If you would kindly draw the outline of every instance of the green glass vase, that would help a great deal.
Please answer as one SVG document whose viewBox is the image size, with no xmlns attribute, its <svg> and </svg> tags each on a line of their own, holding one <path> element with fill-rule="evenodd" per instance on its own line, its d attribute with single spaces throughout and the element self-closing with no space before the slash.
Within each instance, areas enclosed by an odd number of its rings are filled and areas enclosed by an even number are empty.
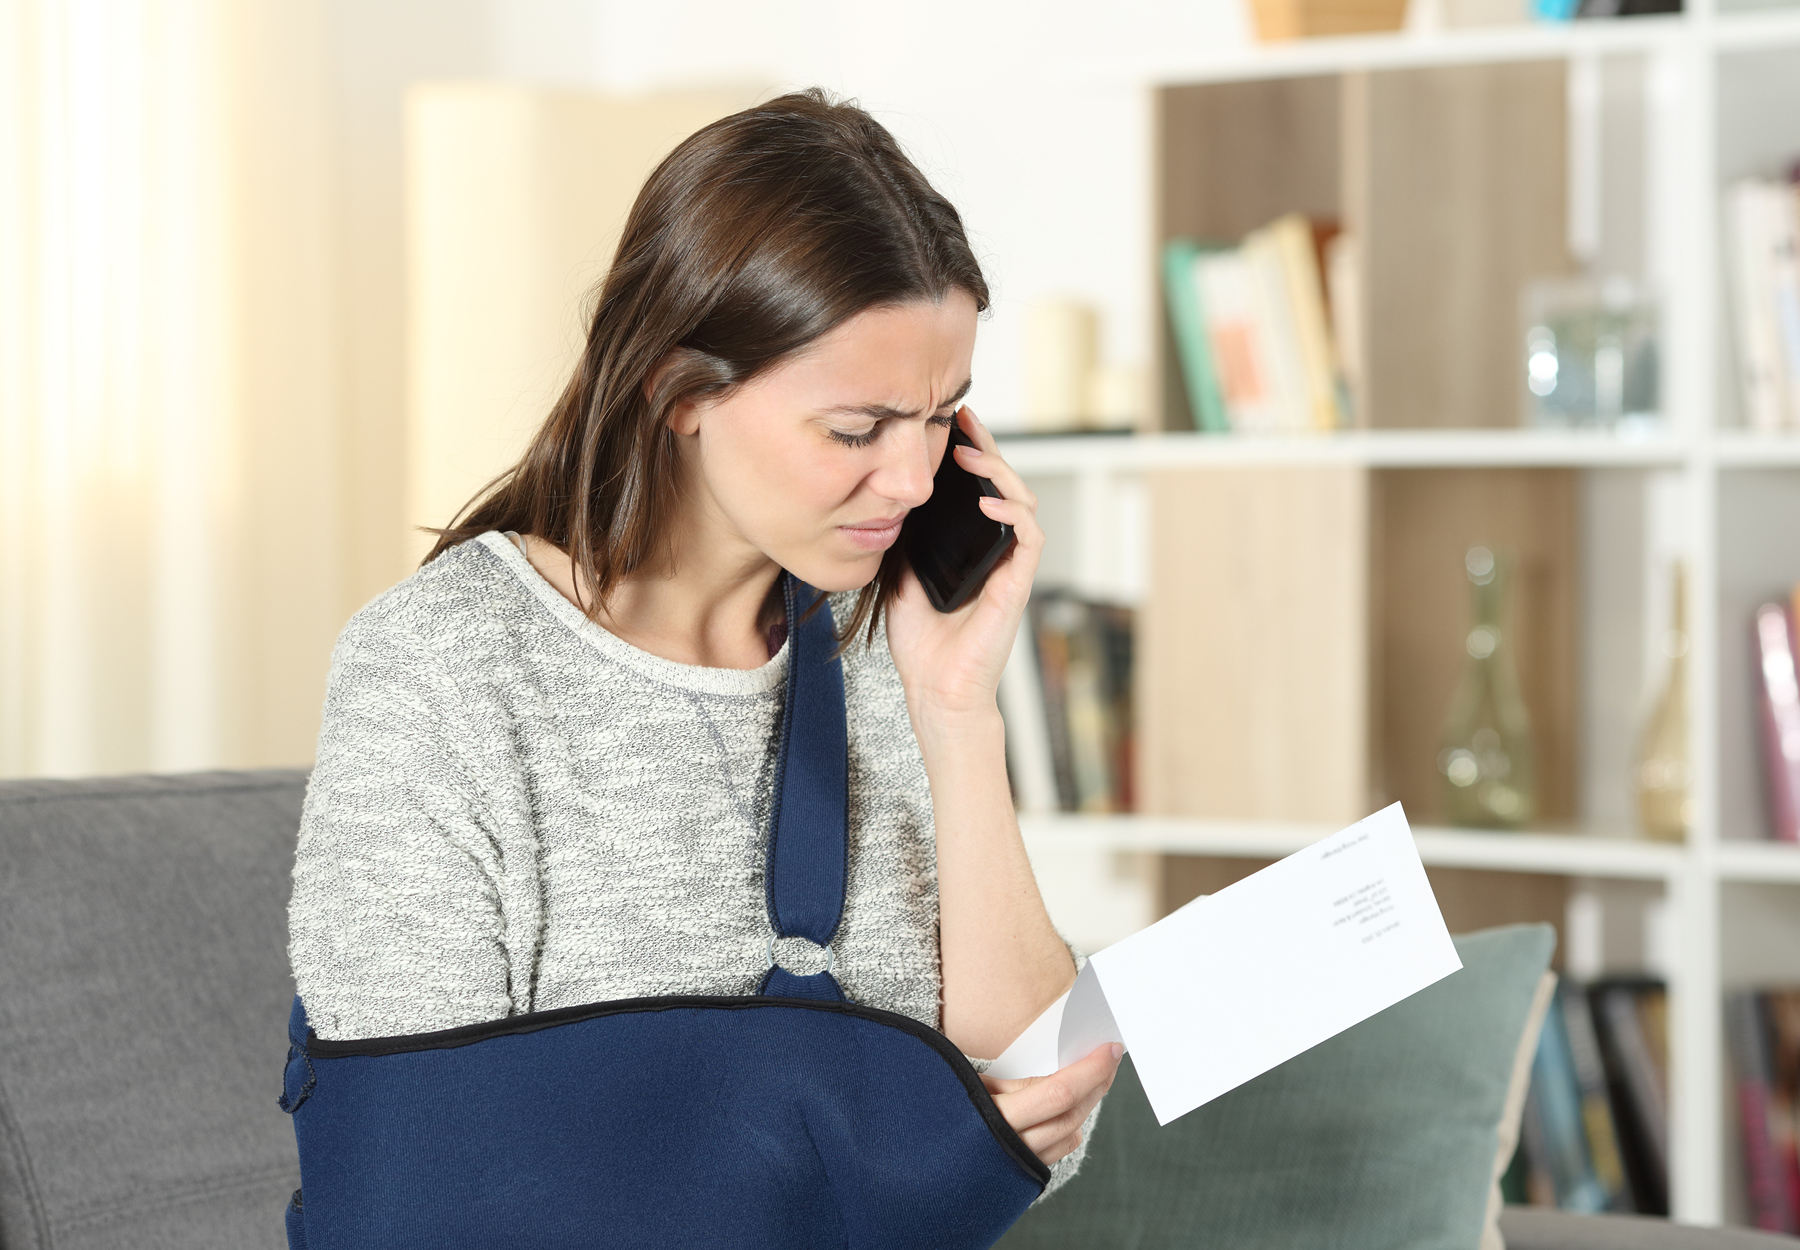
<svg viewBox="0 0 1800 1250">
<path fill-rule="evenodd" d="M 1468 549 L 1464 562 L 1473 594 L 1474 622 L 1465 638 L 1466 659 L 1446 720 L 1438 759 L 1447 818 L 1452 825 L 1514 830 L 1532 820 L 1535 802 L 1532 735 L 1509 643 L 1504 629 L 1506 580 L 1502 562 L 1485 546 Z"/>
</svg>

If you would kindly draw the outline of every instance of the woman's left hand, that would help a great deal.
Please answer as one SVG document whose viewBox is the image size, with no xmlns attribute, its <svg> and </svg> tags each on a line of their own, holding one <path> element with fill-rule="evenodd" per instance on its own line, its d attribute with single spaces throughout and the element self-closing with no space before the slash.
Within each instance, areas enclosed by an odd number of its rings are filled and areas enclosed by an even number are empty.
<svg viewBox="0 0 1800 1250">
<path fill-rule="evenodd" d="M 994 484 L 1002 498 L 982 497 L 978 504 L 988 517 L 1014 528 L 1015 543 L 992 569 L 980 591 L 954 613 L 939 613 L 931 604 L 910 567 L 886 616 L 889 645 L 918 728 L 993 713 L 1000 676 L 1007 662 L 1043 549 L 1044 535 L 1036 520 L 1037 499 L 999 453 L 995 438 L 965 405 L 955 417 L 975 446 L 947 448 L 965 470 Z"/>
<path fill-rule="evenodd" d="M 1113 1083 L 1124 1048 L 1118 1043 L 1097 1047 L 1087 1056 L 1046 1077 L 1002 1080 L 983 1074 L 981 1078 L 1000 1112 L 1029 1148 L 1047 1165 L 1054 1164 L 1081 1145 L 1081 1129 L 1088 1116 Z"/>
</svg>

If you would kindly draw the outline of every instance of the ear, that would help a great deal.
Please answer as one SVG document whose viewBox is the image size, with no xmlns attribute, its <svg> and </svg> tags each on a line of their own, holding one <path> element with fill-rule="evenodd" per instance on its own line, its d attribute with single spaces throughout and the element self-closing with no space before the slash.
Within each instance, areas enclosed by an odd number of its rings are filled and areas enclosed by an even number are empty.
<svg viewBox="0 0 1800 1250">
<path fill-rule="evenodd" d="M 676 434 L 682 436 L 691 436 L 698 433 L 700 425 L 700 405 L 692 401 L 683 401 L 672 410 L 667 419 L 668 427 Z"/>
<path fill-rule="evenodd" d="M 691 436 L 699 431 L 701 405 L 693 401 L 682 401 L 673 408 L 666 419 L 667 427 L 676 435 Z M 676 362 L 677 353 L 672 351 L 666 355 L 652 368 L 643 385 L 643 394 L 647 402 L 652 397 L 669 371 Z"/>
</svg>

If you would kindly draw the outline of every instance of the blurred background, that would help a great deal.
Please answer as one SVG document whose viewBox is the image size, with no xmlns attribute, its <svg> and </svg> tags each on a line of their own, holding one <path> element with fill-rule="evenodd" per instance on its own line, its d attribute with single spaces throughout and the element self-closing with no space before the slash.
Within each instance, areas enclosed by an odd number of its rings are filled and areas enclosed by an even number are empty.
<svg viewBox="0 0 1800 1250">
<path fill-rule="evenodd" d="M 781 90 L 816 84 L 859 98 L 885 121 L 963 212 L 999 298 L 979 343 L 980 410 L 999 418 L 1020 412 L 1023 311 L 1041 295 L 1074 291 L 1108 312 L 1109 352 L 1127 363 L 1145 357 L 1148 113 L 1141 87 L 1149 55 L 1171 36 L 1191 47 L 1246 39 L 1235 4 L 1146 4 L 1096 23 L 1087 5 L 908 6 L 819 3 L 637 5 L 594 0 L 43 3 L 7 0 L 0 40 L 3 139 L 0 506 L 15 541 L 0 562 L 0 774 L 65 774 L 308 762 L 328 649 L 348 613 L 407 572 L 420 553 L 408 525 L 442 522 L 490 467 L 491 457 L 455 486 L 417 482 L 419 440 L 408 436 L 408 92 L 423 82 L 484 83 L 458 118 L 455 91 L 424 107 L 413 159 L 483 141 L 497 166 L 426 169 L 410 203 L 427 230 L 441 208 L 447 231 L 514 225 L 521 237 L 452 239 L 517 287 L 543 280 L 523 257 L 542 250 L 569 264 L 522 327 L 497 312 L 493 331 L 513 338 L 483 397 L 513 401 L 486 419 L 502 445 L 540 413 L 634 187 L 664 149 L 706 120 Z M 520 115 L 572 91 L 633 99 L 675 93 L 664 115 L 625 119 L 613 167 L 559 172 L 611 184 L 580 189 L 542 238 L 530 236 L 533 207 L 558 210 L 559 189 L 535 185 L 462 211 L 457 198 L 531 164 L 524 148 L 558 117 Z M 406 513 L 409 488 L 431 499 L 425 513 Z M 521 313 L 531 296 L 514 288 L 504 314 Z M 580 129 L 579 104 L 559 120 Z M 480 286 L 482 273 L 444 276 Z"/>
<path fill-rule="evenodd" d="M 1800 699 L 1793 620 L 1800 569 L 1800 7 L 1749 0 L 1343 0 L 919 1 L 913 4 L 575 0 L 0 0 L 0 777 L 307 765 L 333 639 L 354 610 L 417 566 L 425 538 L 511 459 L 564 380 L 623 217 L 649 168 L 699 125 L 782 91 L 818 84 L 869 107 L 962 212 L 996 298 L 978 337 L 972 402 L 1039 493 L 1051 546 L 1001 694 L 1020 820 L 1055 920 L 1093 950 L 1391 801 L 1403 802 L 1452 930 L 1539 918 L 1557 925 L 1571 1027 L 1599 1033 L 1612 1083 L 1616 1136 L 1519 1158 L 1508 1191 L 1520 1200 L 1800 1225 L 1750 1192 L 1756 1133 L 1724 1094 L 1744 1060 L 1721 1020 L 1764 1020 L 1792 1158 L 1800 1055 Z"/>
</svg>

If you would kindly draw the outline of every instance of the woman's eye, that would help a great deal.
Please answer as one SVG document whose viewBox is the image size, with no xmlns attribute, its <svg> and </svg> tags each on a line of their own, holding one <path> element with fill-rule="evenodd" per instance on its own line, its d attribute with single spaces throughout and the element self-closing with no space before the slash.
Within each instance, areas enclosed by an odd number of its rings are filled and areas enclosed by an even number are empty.
<svg viewBox="0 0 1800 1250">
<path fill-rule="evenodd" d="M 865 431 L 853 433 L 834 429 L 828 430 L 829 436 L 840 444 L 851 447 L 865 447 L 873 443 L 879 430 L 879 425 L 875 425 Z"/>
<path fill-rule="evenodd" d="M 953 413 L 934 416 L 930 418 L 928 424 L 941 427 L 953 427 L 955 424 L 955 416 Z"/>
</svg>

